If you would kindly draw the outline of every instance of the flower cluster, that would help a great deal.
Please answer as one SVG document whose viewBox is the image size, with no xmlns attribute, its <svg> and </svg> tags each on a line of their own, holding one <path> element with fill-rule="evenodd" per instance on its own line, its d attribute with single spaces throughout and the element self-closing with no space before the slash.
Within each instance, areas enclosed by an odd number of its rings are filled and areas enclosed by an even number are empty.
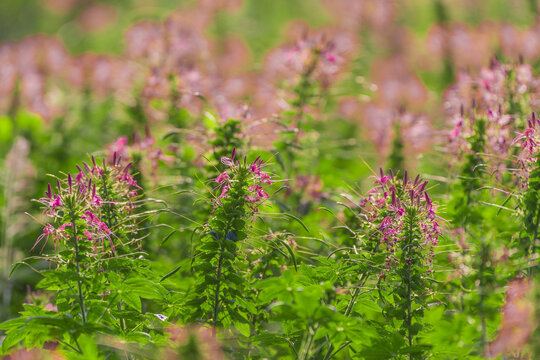
<svg viewBox="0 0 540 360">
<path fill-rule="evenodd" d="M 459 74 L 457 82 L 446 92 L 445 106 L 450 115 L 450 121 L 451 129 L 448 134 L 448 150 L 453 153 L 466 153 L 471 151 L 469 141 L 471 137 L 478 134 L 478 121 L 485 122 L 484 130 L 485 146 L 480 152 L 491 154 L 485 160 L 493 170 L 505 170 L 507 166 L 506 158 L 510 155 L 512 137 L 516 131 L 521 131 L 527 124 L 525 117 L 536 104 L 530 99 L 537 91 L 537 79 L 533 77 L 530 65 L 524 64 L 514 66 L 502 64 L 496 61 L 492 61 L 491 66 L 481 70 L 479 76 L 475 77 L 463 72 Z"/>
<path fill-rule="evenodd" d="M 47 292 L 43 292 L 40 290 L 35 291 L 31 291 L 31 287 L 27 285 L 27 295 L 25 299 L 25 303 L 37 306 L 43 306 L 45 310 L 50 311 L 58 312 L 57 306 L 54 302 L 53 298 L 53 294 Z"/>
<path fill-rule="evenodd" d="M 104 160 L 102 165 L 98 165 L 93 156 L 91 166 L 84 162 L 83 167 L 77 166 L 79 172 L 74 177 L 70 174 L 63 180 L 57 179 L 57 193 L 54 192 L 50 184 L 43 198 L 38 201 L 45 206 L 44 214 L 53 220 L 44 226 L 43 233 L 39 236 L 32 249 L 42 242 L 42 250 L 50 238 L 53 238 L 55 249 L 57 244 L 73 239 L 89 241 L 95 250 L 101 249 L 105 252 L 105 244 L 108 243 L 112 252 L 116 253 L 117 243 L 121 232 L 131 231 L 126 217 L 133 212 L 134 206 L 133 200 L 137 198 L 140 187 L 129 172 L 131 162 L 125 166 L 120 166 L 120 158 L 115 155 L 113 161 L 110 165 Z"/>
<path fill-rule="evenodd" d="M 532 169 L 531 168 L 537 160 L 538 150 L 539 152 L 540 137 L 538 133 L 538 125 L 540 125 L 540 120 L 536 118 L 535 113 L 532 113 L 532 117 L 528 122 L 528 127 L 521 132 L 519 132 L 517 137 L 511 143 L 520 147 L 519 153 L 517 155 L 517 161 L 520 166 L 521 173 L 520 174 L 524 180 L 529 180 L 529 174 Z"/>
<path fill-rule="evenodd" d="M 141 137 L 135 132 L 130 142 L 127 137 L 123 136 L 118 138 L 112 143 L 107 146 L 108 152 L 108 161 L 113 162 L 116 155 L 118 164 L 125 165 L 130 162 L 134 163 L 144 176 L 150 177 L 155 179 L 160 161 L 171 163 L 175 159 L 171 156 L 165 155 L 162 149 L 156 146 L 156 138 L 151 133 L 147 127 L 145 137 Z"/>
<path fill-rule="evenodd" d="M 335 31 L 329 39 L 327 38 L 328 34 L 315 33 L 310 35 L 305 35 L 307 31 L 303 29 L 304 35 L 291 45 L 287 45 L 276 49 L 267 57 L 265 71 L 270 78 L 298 81 L 295 77 L 304 76 L 312 77 L 324 87 L 327 87 L 334 82 L 336 77 L 343 69 L 349 52 L 355 47 L 353 38 L 347 33 Z"/>
<path fill-rule="evenodd" d="M 230 198 L 230 191 L 235 181 L 238 181 L 238 177 L 247 177 L 241 182 L 247 184 L 247 190 L 244 198 L 249 208 L 255 213 L 258 211 L 258 207 L 269 197 L 268 193 L 264 190 L 263 186 L 272 184 L 271 176 L 261 170 L 265 165 L 260 156 L 256 158 L 253 162 L 248 165 L 245 158 L 243 163 L 235 161 L 236 149 L 233 149 L 231 157 L 223 157 L 221 160 L 222 163 L 230 168 L 229 173 L 226 171 L 222 172 L 215 180 L 221 190 L 221 194 L 217 197 L 215 206 L 219 206 L 219 204 L 223 199 Z"/>
<path fill-rule="evenodd" d="M 381 169 L 380 175 L 375 182 L 376 186 L 370 190 L 366 197 L 360 201 L 360 215 L 366 220 L 363 224 L 365 234 L 369 237 L 369 250 L 376 252 L 383 252 L 385 257 L 385 268 L 390 269 L 395 264 L 400 263 L 400 258 L 409 264 L 414 261 L 405 249 L 405 242 L 414 242 L 424 257 L 415 260 L 430 266 L 434 248 L 437 244 L 441 232 L 440 221 L 436 213 L 437 206 L 431 200 L 426 190 L 427 183 L 418 176 L 411 180 L 405 170 L 403 178 L 395 176 L 391 170 L 386 176 Z M 381 277 L 386 277 L 383 270 Z"/>
</svg>

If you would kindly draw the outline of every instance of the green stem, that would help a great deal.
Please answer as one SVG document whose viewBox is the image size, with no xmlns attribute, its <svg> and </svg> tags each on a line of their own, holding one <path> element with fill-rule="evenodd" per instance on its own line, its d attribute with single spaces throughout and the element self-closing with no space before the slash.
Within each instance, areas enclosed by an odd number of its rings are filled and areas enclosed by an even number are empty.
<svg viewBox="0 0 540 360">
<path fill-rule="evenodd" d="M 86 316 L 85 312 L 84 299 L 82 289 L 82 285 L 80 268 L 79 257 L 79 242 L 77 234 L 76 219 L 73 210 L 71 210 L 70 215 L 73 231 L 73 240 L 75 244 L 75 261 L 77 273 L 78 297 L 83 323 L 86 323 Z"/>
<path fill-rule="evenodd" d="M 529 276 L 532 276 L 533 274 L 534 256 L 536 252 L 536 240 L 538 236 L 539 227 L 540 223 L 540 201 L 537 209 L 536 220 L 534 236 L 532 238 L 529 251 L 530 253 L 531 262 L 532 264 L 529 270 Z"/>
<path fill-rule="evenodd" d="M 56 340 L 61 343 L 65 345 L 75 351 L 80 354 L 82 354 L 82 352 L 80 348 L 76 348 L 72 345 L 63 340 L 58 337 L 56 337 Z M 73 339 L 74 341 L 77 345 L 78 347 L 78 344 L 74 338 Z"/>
<path fill-rule="evenodd" d="M 230 218 L 223 234 L 223 238 L 220 247 L 220 254 L 218 263 L 217 274 L 217 281 L 215 293 L 214 298 L 213 323 L 214 327 L 216 327 L 218 322 L 219 310 L 219 301 L 220 289 L 222 273 L 222 269 L 225 252 L 225 244 L 227 233 L 229 232 L 230 228 L 233 218 Z M 214 331 L 215 333 L 215 328 Z"/>
<path fill-rule="evenodd" d="M 360 291 L 360 286 L 364 285 L 362 284 L 354 290 L 354 291 L 344 314 L 347 318 L 349 316 L 355 304 L 355 303 Z"/>
<path fill-rule="evenodd" d="M 86 316 L 85 311 L 84 300 L 82 290 L 82 285 L 80 268 L 79 257 L 79 243 L 77 235 L 76 226 L 73 214 L 73 212 L 71 218 L 72 221 L 74 237 L 75 247 L 75 259 L 77 274 L 78 296 L 82 319 L 84 324 L 86 321 Z"/>
<path fill-rule="evenodd" d="M 406 322 L 407 332 L 409 347 L 412 347 L 413 343 L 413 337 L 411 332 L 412 320 L 412 299 L 411 276 L 411 272 L 413 253 L 413 234 L 414 214 L 408 212 L 408 223 L 409 227 L 408 232 L 406 236 L 407 241 L 405 246 L 407 247 L 406 265 L 407 287 L 407 296 L 406 300 L 407 304 L 407 317 Z M 412 353 L 409 353 L 409 359 L 412 359 Z"/>
<path fill-rule="evenodd" d="M 481 248 L 481 253 L 479 271 L 479 285 L 480 291 L 479 306 L 480 310 L 481 330 L 481 339 L 482 353 L 486 349 L 487 337 L 486 321 L 485 312 L 485 308 L 484 301 L 486 296 L 484 275 L 487 251 L 486 245 L 484 240 L 482 237 Z"/>
<path fill-rule="evenodd" d="M 222 244 L 220 251 L 220 255 L 218 264 L 217 281 L 214 299 L 213 323 L 214 326 L 217 326 L 219 311 L 219 301 L 220 285 L 222 273 L 222 268 L 224 257 L 224 247 Z"/>
<path fill-rule="evenodd" d="M 360 283 L 358 287 L 356 287 L 349 302 L 345 312 L 344 313 L 345 316 L 348 317 L 352 311 L 354 307 L 356 300 L 360 293 L 360 290 L 365 283 L 367 279 L 364 274 L 362 274 L 360 279 Z M 334 348 L 333 344 L 330 344 L 324 357 L 323 360 L 327 360 L 331 358 Z"/>
<path fill-rule="evenodd" d="M 407 268 L 408 281 L 407 282 L 407 303 L 408 309 L 407 316 L 408 338 L 409 346 L 412 346 L 413 342 L 411 331 L 411 324 L 412 320 L 411 315 L 412 311 L 411 296 L 411 272 L 410 265 L 408 265 Z M 412 354 L 410 354 L 409 358 L 412 358 Z"/>
<path fill-rule="evenodd" d="M 319 325 L 317 323 L 314 327 L 308 326 L 307 340 L 303 342 L 302 347 L 298 357 L 299 360 L 304 360 L 308 359 L 309 354 L 309 350 L 310 350 L 313 343 L 313 340 L 318 329 Z"/>
</svg>

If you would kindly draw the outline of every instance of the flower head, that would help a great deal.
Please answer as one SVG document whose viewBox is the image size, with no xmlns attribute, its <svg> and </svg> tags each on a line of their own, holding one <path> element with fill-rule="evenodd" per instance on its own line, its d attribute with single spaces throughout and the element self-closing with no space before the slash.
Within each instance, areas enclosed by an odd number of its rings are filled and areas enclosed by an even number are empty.
<svg viewBox="0 0 540 360">
<path fill-rule="evenodd" d="M 114 229 L 118 223 L 129 224 L 130 220 L 125 219 L 134 211 L 133 201 L 137 194 L 136 189 L 141 189 L 129 171 L 130 164 L 122 167 L 118 162 L 108 165 L 105 160 L 101 166 L 92 158 L 91 166 L 85 163 L 83 167 L 78 166 L 79 173 L 74 179 L 69 173 L 65 180 L 57 179 L 57 191 L 55 195 L 50 184 L 45 193 L 45 197 L 39 200 L 45 207 L 44 214 L 52 220 L 44 226 L 43 232 L 36 241 L 32 250 L 42 241 L 42 250 L 50 237 L 54 240 L 55 250 L 57 244 L 76 239 L 90 241 L 93 247 L 102 247 L 107 239 L 107 243 L 111 244 L 110 248 L 114 254 L 117 248 L 114 244 L 114 240 L 134 230 L 129 226 L 122 226 L 122 230 Z"/>
<path fill-rule="evenodd" d="M 407 242 L 413 241 L 419 252 L 425 254 L 420 258 L 415 260 L 430 268 L 432 248 L 437 245 L 438 239 L 441 233 L 440 221 L 436 214 L 436 206 L 426 192 L 427 181 L 424 181 L 418 176 L 412 180 L 405 171 L 403 177 L 394 176 L 392 172 L 387 176 L 381 170 L 380 175 L 375 182 L 377 186 L 370 190 L 367 197 L 363 198 L 359 205 L 360 212 L 365 220 L 362 227 L 370 241 L 364 244 L 369 252 L 383 252 L 385 259 L 384 271 L 388 271 L 401 262 L 412 263 L 413 260 L 404 247 Z"/>
</svg>

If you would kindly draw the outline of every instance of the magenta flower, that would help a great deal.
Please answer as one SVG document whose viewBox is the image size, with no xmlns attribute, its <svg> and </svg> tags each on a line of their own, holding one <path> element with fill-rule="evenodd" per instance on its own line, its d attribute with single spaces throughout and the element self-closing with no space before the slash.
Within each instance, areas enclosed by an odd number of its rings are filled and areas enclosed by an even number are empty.
<svg viewBox="0 0 540 360">
<path fill-rule="evenodd" d="M 58 194 L 54 199 L 54 200 L 50 202 L 50 209 L 51 211 L 55 211 L 56 207 L 62 206 L 62 202 L 60 197 Z"/>
<path fill-rule="evenodd" d="M 222 157 L 221 160 L 222 164 L 226 165 L 227 166 L 234 166 L 234 161 L 236 153 L 236 148 L 233 148 L 231 155 L 231 157 Z"/>
<path fill-rule="evenodd" d="M 59 232 L 65 231 L 65 228 L 68 227 L 73 227 L 73 224 L 71 223 L 64 223 L 66 224 L 62 224 L 58 229 Z"/>
<path fill-rule="evenodd" d="M 226 197 L 230 188 L 230 186 L 226 184 L 226 185 L 223 186 L 221 194 L 218 197 L 218 199 L 222 199 Z"/>
<path fill-rule="evenodd" d="M 229 198 L 232 194 L 240 194 L 245 201 L 247 206 L 255 213 L 264 200 L 269 198 L 268 193 L 263 188 L 263 184 L 272 184 L 271 177 L 261 170 L 263 166 L 263 161 L 259 156 L 252 163 L 248 164 L 245 157 L 243 163 L 233 161 L 237 151 L 234 149 L 230 158 L 224 156 L 221 160 L 222 163 L 230 167 L 230 169 L 221 173 L 215 180 L 219 187 L 221 187 L 221 194 L 214 199 L 214 210 L 223 205 L 224 200 Z M 241 188 L 235 188 L 241 184 Z M 232 192 L 231 189 L 237 189 Z"/>
<path fill-rule="evenodd" d="M 115 212 L 112 218 L 115 224 L 121 222 L 125 215 L 132 213 L 134 207 L 131 199 L 137 195 L 135 189 L 141 189 L 129 172 L 130 163 L 125 167 L 118 164 L 107 165 L 105 161 L 99 167 L 93 157 L 91 165 L 84 163 L 84 167 L 77 166 L 79 172 L 74 179 L 70 175 L 64 180 L 57 179 L 58 194 L 53 194 L 51 186 L 48 185 L 45 198 L 41 198 L 40 202 L 45 206 L 45 214 L 53 219 L 52 223 L 45 225 L 43 232 L 38 238 L 32 249 L 45 239 L 53 236 L 55 243 L 55 248 L 58 240 L 72 240 L 77 241 L 100 240 L 103 245 L 103 238 L 108 238 L 114 254 L 113 229 L 101 217 L 105 210 L 111 219 L 110 213 Z M 133 232 L 132 227 L 128 227 L 126 233 Z M 57 211 L 60 206 L 65 211 Z M 59 225 L 56 229 L 53 222 Z M 115 233 L 114 238 L 120 238 Z"/>
<path fill-rule="evenodd" d="M 418 176 L 412 180 L 405 171 L 403 178 L 399 178 L 391 174 L 387 176 L 381 171 L 380 177 L 375 181 L 376 185 L 360 203 L 361 211 L 366 220 L 362 225 L 372 242 L 368 251 L 383 251 L 385 258 L 385 263 L 384 269 L 390 269 L 392 264 L 397 264 L 401 261 L 412 261 L 407 257 L 408 252 L 404 248 L 405 244 L 413 241 L 420 249 L 424 257 L 422 261 L 428 268 L 431 263 L 432 246 L 436 246 L 441 232 L 435 206 L 426 192 L 427 183 Z M 411 223 L 416 230 L 411 231 L 409 227 Z"/>
<path fill-rule="evenodd" d="M 38 237 L 35 243 L 31 249 L 32 252 L 36 246 L 44 239 L 45 239 L 45 241 L 41 249 L 42 251 L 48 241 L 49 237 L 54 234 L 56 230 L 51 224 L 47 224 L 43 229 L 43 230 L 42 234 Z M 56 240 L 55 242 L 55 249 L 56 247 Z"/>
<path fill-rule="evenodd" d="M 230 180 L 229 175 L 228 176 L 227 172 L 222 172 L 216 179 L 215 181 L 220 185 Z"/>
</svg>

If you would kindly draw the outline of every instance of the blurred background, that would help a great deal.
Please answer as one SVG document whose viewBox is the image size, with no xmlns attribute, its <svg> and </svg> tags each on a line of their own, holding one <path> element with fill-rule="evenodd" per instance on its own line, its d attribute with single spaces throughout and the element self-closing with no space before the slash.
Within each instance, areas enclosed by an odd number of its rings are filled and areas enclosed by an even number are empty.
<svg viewBox="0 0 540 360">
<path fill-rule="evenodd" d="M 38 208 L 30 199 L 41 197 L 51 178 L 46 175 L 75 170 L 75 164 L 94 154 L 103 155 L 130 142 L 150 159 L 147 181 L 154 186 L 190 181 L 186 163 L 196 167 L 214 128 L 231 118 L 241 120 L 249 147 L 271 150 L 280 133 L 272 120 L 298 107 L 310 120 L 315 154 L 309 158 L 318 160 L 304 164 L 302 171 L 309 175 L 313 198 L 321 197 L 322 188 L 338 188 L 367 174 L 358 164 L 360 158 L 373 166 L 397 164 L 433 175 L 444 166 L 436 153 L 428 154 L 428 150 L 436 148 L 441 131 L 448 128 L 448 112 L 456 107 L 447 97 L 447 88 L 462 75 L 478 72 L 495 58 L 511 62 L 529 61 L 538 70 L 540 50 L 539 5 L 536 0 L 214 0 L 187 1 L 169 0 L 0 0 L 0 237 L 1 291 L 0 321 L 15 315 L 36 278 L 31 268 L 26 268 L 10 278 L 11 265 L 25 257 L 41 231 Z M 305 81 L 318 82 L 316 100 L 295 103 Z M 181 145 L 170 143 L 170 129 L 181 129 L 187 134 Z M 174 170 L 160 177 L 152 170 L 173 164 Z M 311 64 L 309 54 L 315 48 L 322 56 L 319 62 Z M 402 153 L 393 152 L 397 145 Z"/>
</svg>

